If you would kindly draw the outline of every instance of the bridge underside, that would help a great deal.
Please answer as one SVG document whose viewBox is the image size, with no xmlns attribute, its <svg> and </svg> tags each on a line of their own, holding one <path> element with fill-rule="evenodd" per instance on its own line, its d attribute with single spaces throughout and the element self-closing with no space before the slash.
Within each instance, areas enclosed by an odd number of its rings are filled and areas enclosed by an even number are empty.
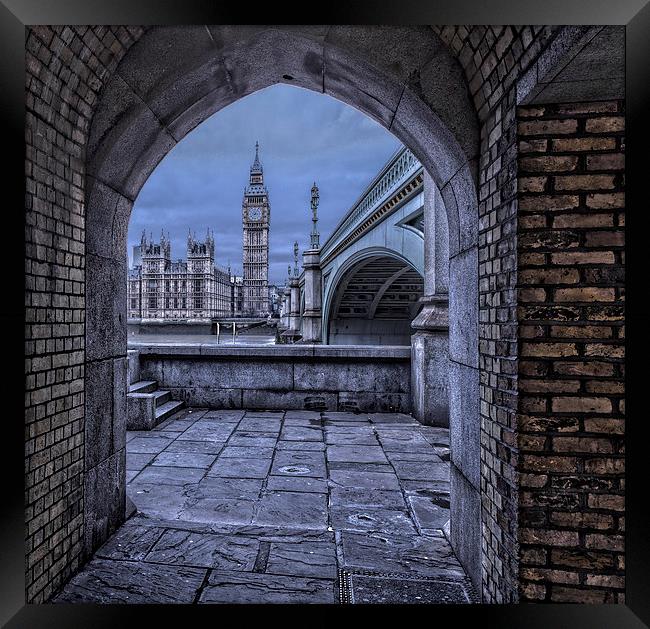
<svg viewBox="0 0 650 629">
<path fill-rule="evenodd" d="M 412 266 L 403 260 L 387 256 L 375 256 L 361 261 L 348 270 L 341 281 L 331 308 L 328 327 L 328 341 L 332 344 L 373 344 L 406 345 L 410 343 L 410 324 L 420 308 L 419 299 L 423 293 L 423 278 Z"/>
</svg>

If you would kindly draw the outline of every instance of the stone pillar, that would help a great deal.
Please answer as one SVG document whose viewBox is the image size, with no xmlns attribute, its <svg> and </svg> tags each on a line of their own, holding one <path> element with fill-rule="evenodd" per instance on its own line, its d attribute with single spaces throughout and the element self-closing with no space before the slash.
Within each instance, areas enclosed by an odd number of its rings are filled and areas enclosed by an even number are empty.
<svg viewBox="0 0 650 629">
<path fill-rule="evenodd" d="M 300 322 L 300 302 L 299 283 L 299 279 L 297 276 L 291 278 L 290 285 L 290 307 L 289 328 L 293 334 L 299 334 Z"/>
<path fill-rule="evenodd" d="M 305 276 L 304 290 L 305 300 L 305 308 L 302 321 L 302 341 L 309 343 L 320 343 L 322 340 L 322 309 L 321 305 L 322 293 L 322 277 L 320 265 L 320 250 L 316 249 L 311 249 L 303 252 L 303 265 Z"/>
<path fill-rule="evenodd" d="M 448 270 L 449 258 L 447 221 L 443 203 L 437 188 L 429 175 L 424 172 L 424 264 L 425 268 L 424 294 L 421 299 L 422 309 L 412 323 L 412 327 L 415 331 L 411 339 L 411 398 L 413 414 L 422 424 L 449 427 L 449 389 L 448 384 L 449 362 L 449 323 Z"/>
<path fill-rule="evenodd" d="M 283 294 L 283 303 L 281 321 L 281 325 L 284 329 L 288 329 L 289 325 L 291 293 L 290 288 L 286 285 Z"/>
</svg>

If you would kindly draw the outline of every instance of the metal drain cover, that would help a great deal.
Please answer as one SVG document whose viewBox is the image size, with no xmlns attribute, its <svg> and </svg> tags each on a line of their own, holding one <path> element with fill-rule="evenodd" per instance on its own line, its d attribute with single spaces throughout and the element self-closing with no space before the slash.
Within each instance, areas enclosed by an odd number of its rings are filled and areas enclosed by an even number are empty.
<svg viewBox="0 0 650 629">
<path fill-rule="evenodd" d="M 279 468 L 279 471 L 285 474 L 294 474 L 299 475 L 303 474 L 307 474 L 312 470 L 306 466 L 288 465 L 290 466 L 284 466 Z"/>
<path fill-rule="evenodd" d="M 421 577 L 410 574 L 378 573 L 363 571 L 355 571 L 341 570 L 339 576 L 339 585 L 340 603 L 347 604 L 462 604 L 477 602 L 476 598 L 469 582 L 447 580 L 435 578 Z"/>
</svg>

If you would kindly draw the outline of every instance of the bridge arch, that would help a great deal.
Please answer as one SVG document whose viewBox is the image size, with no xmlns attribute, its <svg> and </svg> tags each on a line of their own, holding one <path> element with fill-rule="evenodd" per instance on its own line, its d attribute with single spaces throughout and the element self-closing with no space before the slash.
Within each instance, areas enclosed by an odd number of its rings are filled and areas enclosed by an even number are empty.
<svg viewBox="0 0 650 629">
<path fill-rule="evenodd" d="M 327 284 L 323 306 L 323 320 L 324 342 L 331 343 L 408 345 L 410 341 L 410 324 L 419 309 L 417 298 L 423 296 L 423 271 L 403 255 L 384 247 L 370 247 L 352 254 L 336 271 Z M 399 301 L 400 289 L 394 290 L 397 282 L 408 284 L 408 292 L 413 298 Z M 342 319 L 347 320 L 353 329 L 346 332 L 333 329 L 337 322 L 344 326 Z M 399 327 L 399 331 L 392 331 L 390 326 Z"/>
</svg>

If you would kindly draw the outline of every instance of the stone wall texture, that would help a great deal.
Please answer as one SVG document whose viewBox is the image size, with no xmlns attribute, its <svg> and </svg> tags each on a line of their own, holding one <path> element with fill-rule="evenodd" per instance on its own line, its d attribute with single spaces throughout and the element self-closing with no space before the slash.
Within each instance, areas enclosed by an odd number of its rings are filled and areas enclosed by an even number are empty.
<svg viewBox="0 0 650 629">
<path fill-rule="evenodd" d="M 520 107 L 518 111 L 519 185 L 518 253 L 519 389 L 518 438 L 519 458 L 520 594 L 522 600 L 599 603 L 624 601 L 624 215 L 624 117 L 622 101 Z"/>
<path fill-rule="evenodd" d="M 26 601 L 33 603 L 44 602 L 86 559 L 84 547 L 85 419 L 84 379 L 86 375 L 85 352 L 85 145 L 94 107 L 102 87 L 119 60 L 143 29 L 132 27 L 35 27 L 26 30 L 26 249 L 25 272 L 26 303 L 25 358 L 25 409 Z"/>
</svg>

